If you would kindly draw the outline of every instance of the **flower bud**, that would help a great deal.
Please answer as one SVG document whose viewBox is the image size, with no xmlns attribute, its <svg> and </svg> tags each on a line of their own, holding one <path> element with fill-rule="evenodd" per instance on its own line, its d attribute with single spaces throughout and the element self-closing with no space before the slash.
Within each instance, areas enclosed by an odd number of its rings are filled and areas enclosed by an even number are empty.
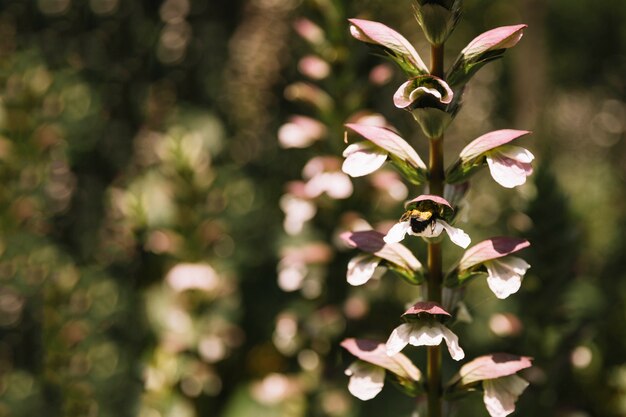
<svg viewBox="0 0 626 417">
<path fill-rule="evenodd" d="M 417 0 L 415 4 L 415 16 L 429 42 L 435 45 L 439 45 L 445 42 L 454 29 L 457 23 L 461 13 L 461 0 Z"/>
<path fill-rule="evenodd" d="M 394 103 L 397 107 L 410 111 L 415 119 L 421 127 L 426 136 L 433 138 L 441 136 L 453 118 L 446 110 L 447 106 L 452 100 L 453 96 L 453 92 L 445 81 L 437 77 L 429 75 L 425 75 L 412 78 L 400 86 L 394 95 Z"/>
</svg>

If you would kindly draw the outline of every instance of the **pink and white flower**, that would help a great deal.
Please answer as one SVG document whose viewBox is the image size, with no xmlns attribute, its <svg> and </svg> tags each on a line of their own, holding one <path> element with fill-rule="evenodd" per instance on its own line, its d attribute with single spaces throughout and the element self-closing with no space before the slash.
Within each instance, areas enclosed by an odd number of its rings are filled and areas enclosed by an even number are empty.
<svg viewBox="0 0 626 417">
<path fill-rule="evenodd" d="M 418 259 L 412 254 L 410 250 L 401 244 L 397 243 L 387 243 L 383 240 L 384 236 L 383 234 L 373 230 L 364 230 L 366 231 L 345 232 L 341 236 L 344 242 L 367 253 L 358 255 L 351 260 L 348 265 L 347 278 L 348 283 L 355 286 L 361 285 L 376 277 L 386 269 L 382 267 L 381 263 L 392 264 L 395 268 L 405 272 L 409 276 L 422 275 L 422 266 Z"/>
<path fill-rule="evenodd" d="M 372 173 L 378 169 L 390 158 L 397 167 L 404 173 L 412 173 L 414 181 L 424 181 L 427 168 L 417 153 L 406 141 L 390 129 L 364 124 L 349 123 L 345 126 L 363 137 L 368 141 L 359 142 L 349 145 L 342 154 L 346 158 L 342 166 L 342 171 L 353 177 L 359 177 Z"/>
<path fill-rule="evenodd" d="M 439 304 L 432 302 L 418 302 L 403 314 L 403 317 L 409 318 L 410 322 L 402 324 L 395 329 L 390 336 L 386 344 L 386 351 L 388 355 L 395 355 L 403 349 L 409 344 L 415 346 L 436 346 L 445 341 L 449 352 L 452 358 L 457 361 L 463 359 L 465 354 L 458 342 L 458 337 L 448 328 L 443 324 L 435 319 L 436 316 L 450 317 L 450 314 L 442 308 Z"/>
<path fill-rule="evenodd" d="M 432 195 L 422 195 L 406 204 L 408 210 L 398 223 L 393 226 L 388 232 L 384 239 L 388 243 L 397 243 L 404 239 L 406 234 L 431 238 L 438 237 L 445 230 L 453 243 L 465 248 L 471 243 L 471 239 L 462 229 L 451 226 L 445 219 L 452 216 L 453 210 L 449 203 L 441 197 Z M 412 207 L 423 212 L 429 211 L 431 214 L 432 223 L 421 230 L 416 231 L 411 217 Z"/>
<path fill-rule="evenodd" d="M 509 237 L 494 237 L 479 243 L 466 251 L 459 263 L 458 272 L 460 278 L 468 277 L 476 273 L 480 273 L 486 270 L 488 286 L 498 298 L 503 299 L 518 291 L 524 276 L 530 266 L 524 259 L 509 255 L 531 245 L 527 240 Z"/>
<path fill-rule="evenodd" d="M 315 198 L 324 193 L 334 199 L 344 199 L 349 197 L 353 191 L 353 186 L 348 176 L 339 170 L 341 162 L 338 158 L 327 156 L 329 157 L 316 157 L 310 160 L 303 169 L 303 177 L 307 180 L 304 189 L 305 194 L 310 198 Z"/>
<path fill-rule="evenodd" d="M 448 385 L 454 387 L 458 390 L 464 390 L 469 389 L 481 383 L 484 392 L 483 399 L 485 406 L 491 417 L 504 417 L 512 413 L 515 409 L 515 403 L 529 383 L 515 373 L 532 365 L 532 358 L 502 353 L 496 353 L 479 357 L 464 365 L 452 379 Z"/>
<path fill-rule="evenodd" d="M 305 148 L 309 146 L 326 135 L 326 128 L 324 124 L 310 117 L 298 115 L 294 115 L 289 118 L 288 122 L 282 125 L 278 131 L 278 137 L 281 147 L 286 148 Z"/>
<path fill-rule="evenodd" d="M 488 133 L 479 137 L 466 146 L 461 152 L 457 161 L 448 172 L 446 177 L 449 182 L 455 183 L 464 181 L 478 169 L 486 163 L 494 180 L 506 188 L 512 188 L 524 184 L 528 176 L 532 174 L 533 170 L 531 163 L 535 157 L 528 149 L 508 144 L 514 140 L 531 132 L 528 131 L 505 129 Z"/>
<path fill-rule="evenodd" d="M 355 38 L 363 42 L 379 45 L 389 51 L 396 62 L 404 69 L 416 75 L 421 74 L 428 74 L 429 70 L 411 43 L 396 31 L 379 22 L 352 18 L 354 19 L 348 19 L 351 24 L 350 29 L 351 35 Z"/>
<path fill-rule="evenodd" d="M 483 33 L 475 38 L 465 47 L 452 65 L 446 76 L 448 83 L 456 89 L 461 89 L 482 66 L 489 62 L 502 57 L 506 50 L 514 46 L 519 42 L 523 35 L 523 30 L 528 26 L 523 24 L 509 26 L 499 27 Z"/>
<path fill-rule="evenodd" d="M 421 383 L 422 376 L 419 369 L 401 352 L 391 356 L 386 353 L 385 344 L 370 340 L 349 338 L 343 341 L 340 345 L 360 360 L 351 364 L 345 372 L 351 378 L 347 389 L 356 397 L 365 401 L 373 398 L 383 389 L 386 372 L 390 372 L 392 376 L 401 382 L 401 386 L 414 394 L 422 390 Z"/>
</svg>

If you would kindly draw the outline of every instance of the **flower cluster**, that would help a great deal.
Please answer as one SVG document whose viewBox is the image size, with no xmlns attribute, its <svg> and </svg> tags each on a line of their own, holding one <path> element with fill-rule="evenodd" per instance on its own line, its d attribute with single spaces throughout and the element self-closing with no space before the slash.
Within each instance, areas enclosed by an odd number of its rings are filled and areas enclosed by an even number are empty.
<svg viewBox="0 0 626 417">
<path fill-rule="evenodd" d="M 426 186 L 425 192 L 407 201 L 400 219 L 388 229 L 345 232 L 341 236 L 346 244 L 361 251 L 348 263 L 347 280 L 350 285 L 363 285 L 391 269 L 412 285 L 427 284 L 427 298 L 416 302 L 400 316 L 405 321 L 391 332 L 386 343 L 354 339 L 346 339 L 341 345 L 358 359 L 345 372 L 350 376 L 349 391 L 361 400 L 370 400 L 382 390 L 385 374 L 392 374 L 407 395 L 417 396 L 427 392 L 430 417 L 441 415 L 432 403 L 482 390 L 486 409 L 492 417 L 503 417 L 514 411 L 516 399 L 529 384 L 516 373 L 531 366 L 531 358 L 505 354 L 486 355 L 470 361 L 444 386 L 438 379 L 430 381 L 431 374 L 423 375 L 402 352 L 408 345 L 432 347 L 445 343 L 452 360 L 461 361 L 466 357 L 452 328 L 459 321 L 460 302 L 443 299 L 442 286 L 450 293 L 458 294 L 477 277 L 486 276 L 488 286 L 498 299 L 503 299 L 518 291 L 530 265 L 513 254 L 529 246 L 528 240 L 511 237 L 493 237 L 470 247 L 471 237 L 456 225 L 471 176 L 485 166 L 497 183 L 507 188 L 521 186 L 532 172 L 533 153 L 510 142 L 530 133 L 522 130 L 499 130 L 488 133 L 470 142 L 460 153 L 457 160 L 444 172 L 442 142 L 445 131 L 459 110 L 466 83 L 485 63 L 498 58 L 521 39 L 525 25 L 501 27 L 477 36 L 463 51 L 445 74 L 440 63 L 434 63 L 429 71 L 412 44 L 397 32 L 380 23 L 361 19 L 349 19 L 351 34 L 357 39 L 383 49 L 408 77 L 398 88 L 392 101 L 397 108 L 410 112 L 429 142 L 431 155 L 427 166 L 412 146 L 393 127 L 356 123 L 346 124 L 348 131 L 360 138 L 345 149 L 342 171 L 351 177 L 362 177 L 373 173 L 389 162 L 411 186 Z M 415 10 L 417 19 L 431 45 L 433 55 L 443 56 L 442 45 L 453 30 L 460 15 L 460 0 L 418 1 Z M 454 244 L 466 250 L 446 275 L 441 272 L 441 246 L 443 231 Z M 429 245 L 427 267 L 401 242 L 408 236 L 420 237 Z M 428 349 L 429 362 L 432 355 L 440 355 L 439 349 Z"/>
</svg>

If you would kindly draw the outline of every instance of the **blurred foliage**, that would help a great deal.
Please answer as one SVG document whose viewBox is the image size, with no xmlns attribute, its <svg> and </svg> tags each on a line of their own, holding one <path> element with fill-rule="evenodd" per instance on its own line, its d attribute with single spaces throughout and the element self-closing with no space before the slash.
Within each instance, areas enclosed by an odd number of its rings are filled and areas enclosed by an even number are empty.
<svg viewBox="0 0 626 417">
<path fill-rule="evenodd" d="M 398 218 L 402 201 L 422 190 L 407 188 L 393 171 L 347 183 L 339 171 L 344 122 L 381 113 L 426 157 L 426 144 L 408 114 L 394 110 L 390 98 L 401 79 L 398 71 L 349 36 L 345 18 L 357 16 L 382 21 L 406 35 L 426 58 L 426 43 L 410 13 L 410 2 L 326 0 L 159 1 L 135 0 L 4 0 L 0 8 L 0 416 L 135 416 L 148 417 L 343 416 L 412 415 L 413 401 L 391 389 L 365 404 L 349 396 L 343 371 L 351 360 L 338 349 L 339 340 L 356 335 L 383 339 L 398 322 L 402 307 L 420 294 L 392 273 L 364 286 L 347 288 L 344 272 L 351 253 L 337 241 L 338 232 L 364 223 L 383 225 Z M 466 230 L 476 241 L 499 234 L 526 236 L 533 244 L 523 255 L 533 265 L 517 297 L 499 303 L 478 279 L 468 289 L 467 304 L 474 321 L 454 327 L 469 357 L 499 350 L 535 356 L 535 366 L 525 376 L 532 386 L 520 400 L 518 415 L 617 416 L 626 415 L 626 164 L 626 81 L 626 4 L 622 1 L 465 1 L 463 19 L 448 43 L 447 62 L 473 37 L 491 27 L 524 22 L 530 26 L 518 49 L 502 62 L 482 69 L 466 92 L 465 105 L 448 137 L 448 163 L 467 142 L 492 129 L 511 127 L 535 131 L 529 146 L 538 157 L 534 183 L 516 190 L 497 190 L 487 175 L 478 175 L 469 195 Z M 485 415 L 478 395 L 452 409 L 459 415 Z M 310 117 L 307 132 L 319 132 L 306 145 L 294 145 L 302 131 L 293 115 Z M 447 246 L 444 259 L 450 266 L 461 253 Z M 446 361 L 444 372 L 451 375 L 456 369 Z M 415 242 L 418 256 L 425 249 Z"/>
</svg>

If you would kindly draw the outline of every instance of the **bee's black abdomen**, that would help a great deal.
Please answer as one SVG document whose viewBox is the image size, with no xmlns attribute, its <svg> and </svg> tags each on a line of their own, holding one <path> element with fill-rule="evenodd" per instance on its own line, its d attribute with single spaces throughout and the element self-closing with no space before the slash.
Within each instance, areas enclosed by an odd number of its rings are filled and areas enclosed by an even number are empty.
<svg viewBox="0 0 626 417">
<path fill-rule="evenodd" d="M 431 219 L 425 220 L 421 220 L 417 218 L 411 218 L 410 220 L 410 224 L 411 230 L 415 233 L 419 233 L 423 232 L 426 228 L 432 221 Z"/>
</svg>

